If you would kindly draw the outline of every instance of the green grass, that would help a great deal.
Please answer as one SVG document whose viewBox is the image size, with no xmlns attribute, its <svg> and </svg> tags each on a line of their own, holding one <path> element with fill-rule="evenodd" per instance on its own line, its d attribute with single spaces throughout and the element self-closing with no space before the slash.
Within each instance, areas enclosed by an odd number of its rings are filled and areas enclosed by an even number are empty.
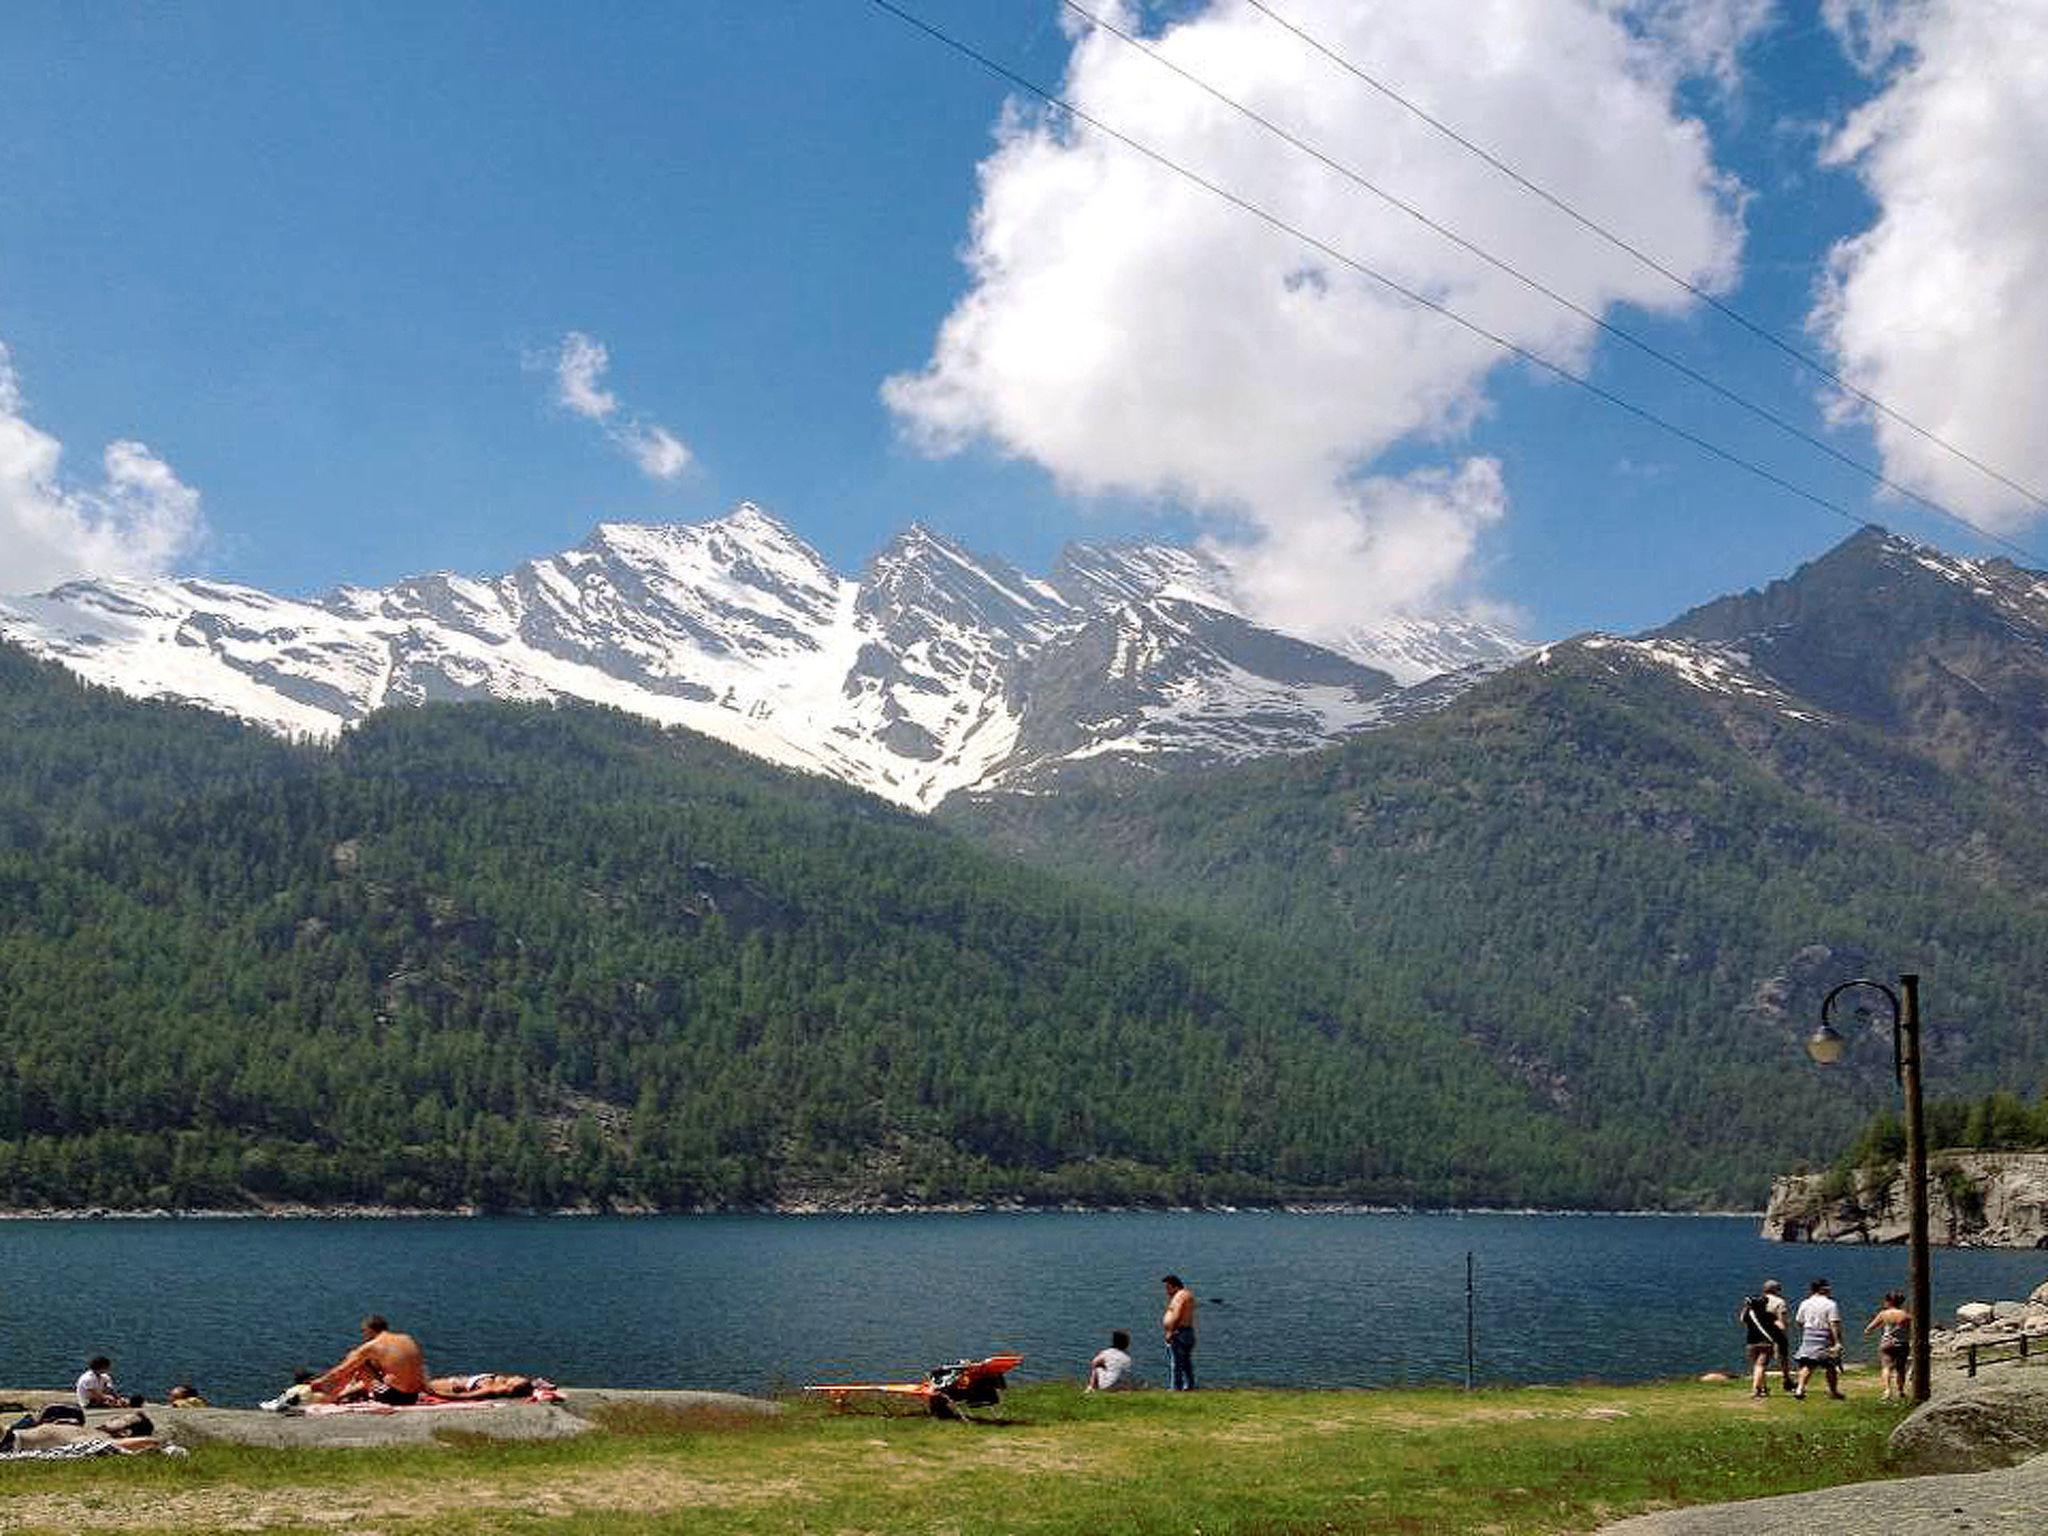
<svg viewBox="0 0 2048 1536">
<path fill-rule="evenodd" d="M 1739 1386 L 1673 1384 L 1644 1387 L 1322 1393 L 1247 1391 L 1085 1398 L 1069 1385 L 1041 1385 L 1012 1392 L 998 1422 L 969 1425 L 829 1412 L 805 1403 L 772 1420 L 688 1416 L 636 1407 L 617 1413 L 604 1435 L 532 1446 L 467 1439 L 426 1450 L 280 1452 L 206 1446 L 187 1459 L 16 1466 L 0 1472 L 0 1530 L 336 1530 L 499 1532 L 875 1533 L 879 1536 L 1197 1531 L 1205 1536 L 1302 1536 L 1325 1532 L 1466 1533 L 1581 1532 L 1644 1509 L 1760 1496 L 1888 1475 L 1884 1442 L 1899 1413 L 1865 1394 L 1847 1403 L 1750 1400 Z"/>
</svg>

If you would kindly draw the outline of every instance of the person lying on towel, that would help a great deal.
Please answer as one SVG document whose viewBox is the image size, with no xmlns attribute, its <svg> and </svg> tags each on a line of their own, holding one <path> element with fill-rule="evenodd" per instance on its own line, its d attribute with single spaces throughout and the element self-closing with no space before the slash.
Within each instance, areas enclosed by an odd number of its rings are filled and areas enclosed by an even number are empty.
<svg viewBox="0 0 2048 1536">
<path fill-rule="evenodd" d="M 427 1389 L 434 1397 L 450 1401 L 469 1401 L 528 1397 L 534 1392 L 534 1380 L 529 1376 L 505 1373 L 487 1372 L 431 1378 Z"/>
<path fill-rule="evenodd" d="M 361 1322 L 363 1342 L 328 1371 L 307 1383 L 313 1393 L 341 1402 L 365 1399 L 394 1406 L 407 1406 L 416 1403 L 428 1386 L 422 1351 L 414 1337 L 393 1331 L 384 1316 L 374 1313 Z"/>
</svg>

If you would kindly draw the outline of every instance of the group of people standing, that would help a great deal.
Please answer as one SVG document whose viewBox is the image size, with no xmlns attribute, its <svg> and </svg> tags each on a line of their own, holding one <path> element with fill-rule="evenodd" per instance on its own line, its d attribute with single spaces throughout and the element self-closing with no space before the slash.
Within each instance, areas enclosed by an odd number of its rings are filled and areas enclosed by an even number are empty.
<svg viewBox="0 0 2048 1536">
<path fill-rule="evenodd" d="M 1197 1302 L 1193 1293 L 1177 1274 L 1169 1274 L 1161 1278 L 1168 1298 L 1161 1322 L 1170 1362 L 1170 1390 L 1191 1391 L 1195 1385 L 1193 1359 L 1196 1339 L 1195 1324 Z M 1128 1331 L 1114 1330 L 1109 1347 L 1097 1353 L 1090 1362 L 1086 1386 L 1089 1391 L 1126 1390 L 1135 1383 Z"/>
<path fill-rule="evenodd" d="M 1814 1371 L 1823 1372 L 1830 1398 L 1841 1399 L 1840 1374 L 1845 1340 L 1841 1311 L 1825 1278 L 1815 1278 L 1796 1312 L 1789 1307 L 1778 1281 L 1766 1279 L 1759 1293 L 1745 1298 L 1737 1317 L 1744 1331 L 1753 1397 L 1769 1396 L 1767 1380 L 1774 1360 L 1778 1365 L 1783 1390 L 1803 1401 Z M 1906 1399 L 1906 1369 L 1911 1350 L 1912 1315 L 1905 1309 L 1903 1292 L 1886 1292 L 1882 1305 L 1865 1327 L 1865 1337 L 1878 1332 L 1880 1368 L 1884 1400 Z M 1792 1331 L 1798 1330 L 1798 1351 L 1792 1350 Z"/>
</svg>

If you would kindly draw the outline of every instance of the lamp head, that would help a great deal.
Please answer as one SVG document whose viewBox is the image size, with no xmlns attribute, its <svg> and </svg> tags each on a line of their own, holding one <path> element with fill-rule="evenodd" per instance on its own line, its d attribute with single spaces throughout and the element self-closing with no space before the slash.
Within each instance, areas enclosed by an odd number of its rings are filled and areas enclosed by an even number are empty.
<svg viewBox="0 0 2048 1536">
<path fill-rule="evenodd" d="M 1807 1052 L 1816 1063 L 1823 1066 L 1832 1065 L 1840 1061 L 1844 1053 L 1846 1044 L 1844 1037 L 1824 1020 L 1806 1042 Z"/>
</svg>

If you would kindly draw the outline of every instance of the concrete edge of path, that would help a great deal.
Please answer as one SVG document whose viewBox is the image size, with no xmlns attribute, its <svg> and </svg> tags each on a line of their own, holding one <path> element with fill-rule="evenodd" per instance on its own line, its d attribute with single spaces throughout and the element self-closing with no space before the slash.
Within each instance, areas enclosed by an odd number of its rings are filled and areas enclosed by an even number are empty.
<svg viewBox="0 0 2048 1536">
<path fill-rule="evenodd" d="M 1645 1514 L 1603 1527 L 1597 1536 L 1814 1536 L 1952 1536 L 2039 1536 L 2048 1529 L 2048 1454 L 2007 1469 L 1883 1480 L 1777 1497 Z"/>
</svg>

